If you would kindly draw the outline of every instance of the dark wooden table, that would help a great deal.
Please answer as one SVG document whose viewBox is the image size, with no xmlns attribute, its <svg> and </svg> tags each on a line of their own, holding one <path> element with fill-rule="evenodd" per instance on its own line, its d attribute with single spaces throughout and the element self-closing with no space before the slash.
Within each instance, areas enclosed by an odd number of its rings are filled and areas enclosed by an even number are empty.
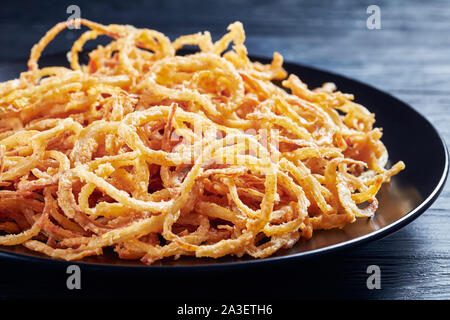
<svg viewBox="0 0 450 320">
<path fill-rule="evenodd" d="M 0 12 L 0 63 L 26 58 L 31 47 L 50 26 L 67 18 L 66 7 L 74 2 L 79 4 L 82 17 L 105 23 L 125 23 L 157 29 L 173 37 L 209 29 L 215 37 L 223 33 L 230 22 L 240 19 L 246 28 L 248 49 L 251 54 L 270 56 L 274 50 L 281 52 L 287 60 L 337 72 L 370 84 L 392 94 L 409 103 L 428 118 L 450 142 L 449 110 L 450 78 L 450 2 L 444 0 L 422 1 L 293 1 L 249 1 L 237 0 L 216 2 L 196 1 L 101 1 L 94 4 L 75 1 L 51 1 L 32 3 L 2 2 Z M 435 204 L 418 219 L 389 237 L 343 252 L 324 257 L 267 267 L 196 274 L 183 273 L 170 279 L 165 288 L 155 288 L 156 279 L 162 276 L 149 270 L 126 275 L 110 272 L 103 273 L 93 271 L 83 274 L 83 288 L 75 293 L 66 289 L 66 269 L 58 266 L 45 268 L 36 264 L 0 261 L 0 298 L 14 297 L 55 298 L 72 297 L 84 298 L 105 297 L 170 297 L 178 300 L 199 298 L 292 299 L 304 298 L 399 299 L 450 299 L 450 190 L 447 186 Z M 366 286 L 366 268 L 373 263 L 381 267 L 381 290 L 368 290 Z M 367 7 L 375 3 L 381 8 L 381 30 L 370 30 L 366 27 Z M 50 49 L 48 53 L 66 51 L 74 35 L 70 32 L 65 32 Z M 245 273 L 245 283 L 237 284 L 232 281 Z M 239 290 L 230 290 L 235 285 Z"/>
</svg>

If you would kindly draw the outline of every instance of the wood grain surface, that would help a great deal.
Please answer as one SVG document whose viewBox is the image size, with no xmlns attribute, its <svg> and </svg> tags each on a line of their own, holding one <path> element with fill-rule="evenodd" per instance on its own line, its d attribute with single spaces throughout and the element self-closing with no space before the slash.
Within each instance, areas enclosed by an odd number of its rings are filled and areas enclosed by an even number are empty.
<svg viewBox="0 0 450 320">
<path fill-rule="evenodd" d="M 4 71 L 10 61 L 25 59 L 31 47 L 50 26 L 67 18 L 66 9 L 69 4 L 79 4 L 82 17 L 105 23 L 125 23 L 157 29 L 173 37 L 182 34 L 208 30 L 216 37 L 224 33 L 227 25 L 236 20 L 243 21 L 247 34 L 248 53 L 270 57 L 274 50 L 281 52 L 287 61 L 298 62 L 339 73 L 367 83 L 392 94 L 410 104 L 433 123 L 446 140 L 450 142 L 450 36 L 450 2 L 442 0 L 424 1 L 358 1 L 354 0 L 322 1 L 264 1 L 237 0 L 233 1 L 100 1 L 95 3 L 74 1 L 19 2 L 2 2 L 0 13 L 0 64 Z M 450 299 L 450 189 L 446 186 L 438 200 L 419 218 L 391 236 L 356 248 L 324 257 L 282 265 L 255 268 L 251 270 L 207 271 L 201 274 L 181 274 L 172 278 L 165 288 L 155 288 L 151 285 L 159 273 L 146 270 L 127 275 L 110 272 L 91 272 L 83 274 L 83 288 L 78 292 L 67 291 L 65 283 L 67 276 L 64 268 L 56 266 L 46 268 L 32 263 L 0 261 L 0 298 L 48 297 L 65 298 L 122 297 L 127 290 L 127 298 L 143 297 L 185 299 L 192 298 L 299 299 L 341 298 L 360 299 Z M 366 286 L 366 267 L 373 264 L 381 266 L 381 290 L 368 290 Z M 381 9 L 381 30 L 370 30 L 366 28 L 367 6 L 377 4 Z M 72 30 L 61 35 L 47 53 L 66 51 L 75 36 Z M 235 283 L 236 275 L 245 273 L 245 283 Z M 429 165 L 433 167 L 433 159 L 429 158 Z"/>
</svg>

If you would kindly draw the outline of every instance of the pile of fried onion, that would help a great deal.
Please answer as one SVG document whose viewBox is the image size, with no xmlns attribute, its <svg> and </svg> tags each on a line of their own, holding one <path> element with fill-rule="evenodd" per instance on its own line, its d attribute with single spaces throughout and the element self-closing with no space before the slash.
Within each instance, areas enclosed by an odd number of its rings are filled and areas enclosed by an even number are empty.
<svg viewBox="0 0 450 320">
<path fill-rule="evenodd" d="M 288 75 L 282 67 L 283 57 L 276 52 L 270 65 L 250 61 L 244 44 L 245 36 L 242 24 L 235 21 L 220 40 L 213 42 L 209 32 L 181 36 L 173 42 L 157 31 L 125 25 L 103 25 L 81 19 L 56 24 L 32 49 L 27 70 L 17 79 L 0 83 L 0 245 L 21 245 L 54 258 L 72 260 L 103 253 L 103 248 L 112 247 L 121 259 L 139 259 L 146 265 L 165 258 L 188 256 L 217 258 L 230 255 L 260 258 L 270 256 L 282 248 L 291 248 L 300 238 L 311 239 L 314 230 L 341 228 L 361 217 L 372 218 L 378 206 L 376 195 L 382 185 L 405 167 L 401 161 L 386 169 L 389 154 L 381 141 L 382 130 L 373 127 L 376 118 L 364 106 L 353 102 L 353 95 L 339 92 L 331 82 L 312 90 L 295 75 Z M 56 66 L 39 68 L 38 61 L 43 50 L 58 33 L 76 22 L 88 28 L 73 45 L 68 57 L 70 68 Z M 111 37 L 111 42 L 90 52 L 88 64 L 80 63 L 79 55 L 85 43 L 100 36 Z M 185 56 L 176 53 L 185 46 L 198 49 Z"/>
</svg>

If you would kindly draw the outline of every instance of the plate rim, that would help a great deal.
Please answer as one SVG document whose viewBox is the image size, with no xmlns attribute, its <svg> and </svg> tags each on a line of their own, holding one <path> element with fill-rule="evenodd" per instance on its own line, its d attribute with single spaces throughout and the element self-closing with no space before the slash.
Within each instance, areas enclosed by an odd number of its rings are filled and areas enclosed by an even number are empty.
<svg viewBox="0 0 450 320">
<path fill-rule="evenodd" d="M 346 76 L 341 74 L 319 68 L 288 60 L 283 63 L 283 66 L 290 65 L 294 67 L 298 67 L 312 71 L 326 74 L 362 85 L 371 90 L 378 91 L 406 107 L 422 120 L 429 125 L 431 129 L 439 139 L 444 155 L 444 168 L 440 176 L 439 182 L 435 186 L 427 198 L 401 218 L 382 228 L 359 237 L 316 249 L 286 255 L 276 256 L 270 256 L 265 258 L 226 262 L 220 262 L 196 264 L 176 265 L 114 264 L 98 262 L 88 262 L 81 260 L 68 261 L 54 258 L 2 250 L 0 247 L 0 261 L 4 259 L 25 262 L 56 265 L 79 265 L 85 269 L 96 270 L 104 269 L 113 270 L 131 270 L 135 271 L 139 270 L 190 271 L 209 269 L 238 268 L 268 264 L 278 263 L 282 261 L 306 259 L 321 256 L 329 252 L 329 254 L 358 246 L 368 242 L 377 240 L 394 233 L 422 215 L 435 201 L 439 196 L 443 189 L 447 180 L 449 171 L 449 152 L 445 140 L 433 124 L 428 119 L 409 104 L 394 96 L 390 93 L 380 89 L 370 84 Z M 266 63 L 272 60 L 268 57 L 256 55 L 248 55 L 252 61 L 257 61 Z M 44 56 L 44 57 L 60 56 L 61 52 Z"/>
</svg>

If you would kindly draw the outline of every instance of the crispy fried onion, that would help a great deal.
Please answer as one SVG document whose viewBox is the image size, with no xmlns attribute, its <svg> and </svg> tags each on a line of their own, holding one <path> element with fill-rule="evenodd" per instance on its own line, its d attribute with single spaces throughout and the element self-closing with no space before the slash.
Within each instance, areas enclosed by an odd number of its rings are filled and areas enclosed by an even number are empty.
<svg viewBox="0 0 450 320">
<path fill-rule="evenodd" d="M 331 83 L 311 91 L 295 74 L 287 77 L 280 54 L 275 53 L 271 64 L 254 63 L 248 58 L 242 24 L 237 22 L 230 25 L 224 37 L 214 43 L 208 32 L 184 36 L 172 41 L 157 31 L 118 25 L 102 25 L 85 20 L 62 22 L 50 30 L 32 49 L 27 71 L 17 79 L 0 84 L 0 231 L 0 245 L 20 245 L 55 258 L 70 260 L 101 254 L 106 247 L 113 247 L 121 259 L 138 259 L 147 264 L 166 258 L 177 258 L 183 255 L 218 258 L 228 255 L 266 257 L 283 248 L 292 247 L 300 238 L 311 239 L 314 230 L 340 228 L 360 217 L 371 217 L 377 209 L 376 195 L 382 185 L 405 167 L 402 161 L 385 170 L 389 154 L 381 141 L 381 130 L 373 127 L 375 117 L 366 108 L 354 102 L 352 95 L 339 92 Z M 39 67 L 38 60 L 44 49 L 60 31 L 77 21 L 89 28 L 74 44 L 69 54 L 70 67 Z M 81 63 L 78 56 L 85 43 L 102 35 L 110 37 L 111 42 L 90 52 L 88 64 Z M 198 52 L 182 56 L 176 54 L 185 45 L 199 46 Z M 271 81 L 281 79 L 286 91 Z"/>
</svg>

